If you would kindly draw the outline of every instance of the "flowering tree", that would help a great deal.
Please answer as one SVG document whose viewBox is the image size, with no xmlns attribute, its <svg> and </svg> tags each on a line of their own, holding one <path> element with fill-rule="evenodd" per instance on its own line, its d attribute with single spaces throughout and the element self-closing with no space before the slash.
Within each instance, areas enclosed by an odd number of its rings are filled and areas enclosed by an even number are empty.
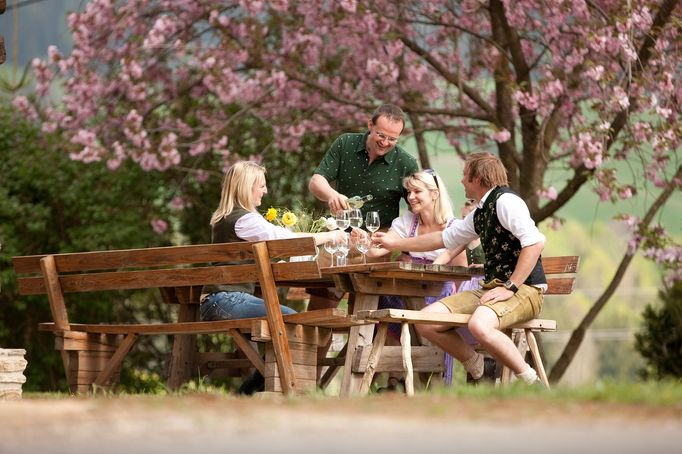
<svg viewBox="0 0 682 454">
<path fill-rule="evenodd" d="M 206 155 L 219 156 L 226 166 L 239 157 L 231 124 L 245 114 L 260 120 L 272 128 L 275 146 L 284 151 L 296 150 L 305 134 L 330 134 L 362 124 L 379 101 L 396 102 L 406 109 L 424 168 L 429 165 L 424 133 L 444 133 L 459 155 L 480 147 L 496 148 L 509 173 L 511 187 L 525 199 L 536 222 L 557 217 L 562 207 L 588 182 L 605 202 L 625 199 L 646 188 L 656 187 L 661 194 L 643 219 L 624 216 L 634 231 L 628 255 L 645 245 L 647 254 L 669 269 L 669 281 L 682 278 L 681 248 L 651 222 L 656 212 L 682 184 L 680 161 L 682 88 L 679 84 L 682 41 L 679 0 L 376 0 L 368 3 L 354 0 L 129 0 L 93 0 L 82 13 L 69 15 L 75 50 L 68 56 L 50 47 L 48 61 L 33 62 L 37 83 L 35 96 L 14 101 L 28 115 L 41 121 L 44 132 L 65 134 L 73 145 L 71 158 L 88 162 L 105 160 L 112 170 L 130 158 L 149 171 L 181 166 L 195 169 L 195 177 L 202 178 L 200 159 Z M 63 83 L 60 103 L 48 102 L 56 80 Z M 630 179 L 616 171 L 618 161 L 626 161 L 634 168 Z M 551 170 L 566 179 L 550 181 Z M 614 279 L 616 286 L 622 276 L 620 268 Z"/>
</svg>

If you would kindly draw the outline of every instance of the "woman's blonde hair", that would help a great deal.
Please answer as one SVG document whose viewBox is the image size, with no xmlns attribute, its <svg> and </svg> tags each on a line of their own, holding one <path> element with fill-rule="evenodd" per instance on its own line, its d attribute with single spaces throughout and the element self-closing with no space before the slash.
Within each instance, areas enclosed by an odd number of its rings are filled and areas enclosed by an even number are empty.
<svg viewBox="0 0 682 454">
<path fill-rule="evenodd" d="M 427 170 L 419 171 L 403 179 L 403 187 L 409 190 L 416 187 L 433 191 L 438 191 L 439 195 L 434 202 L 434 216 L 435 220 L 439 225 L 445 223 L 454 216 L 451 204 L 451 200 L 448 193 L 443 180 L 433 170 L 429 169 Z"/>
<path fill-rule="evenodd" d="M 216 209 L 211 218 L 210 225 L 214 225 L 233 211 L 236 207 L 240 207 L 249 211 L 254 211 L 255 209 L 253 198 L 254 187 L 258 181 L 259 177 L 265 175 L 266 171 L 265 167 L 250 161 L 240 161 L 231 166 L 226 173 L 223 180 L 221 196 L 218 208 Z"/>
</svg>

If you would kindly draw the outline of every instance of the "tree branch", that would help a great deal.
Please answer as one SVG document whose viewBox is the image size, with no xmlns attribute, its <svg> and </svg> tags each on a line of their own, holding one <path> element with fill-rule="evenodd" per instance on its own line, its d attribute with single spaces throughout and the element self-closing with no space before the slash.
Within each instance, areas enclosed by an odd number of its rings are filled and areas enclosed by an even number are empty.
<svg viewBox="0 0 682 454">
<path fill-rule="evenodd" d="M 439 62 L 426 50 L 410 39 L 405 34 L 399 32 L 399 36 L 401 40 L 405 45 L 431 65 L 446 81 L 455 86 L 462 86 L 465 94 L 477 105 L 487 113 L 490 117 L 495 118 L 495 110 L 490 104 L 486 102 L 476 90 L 463 83 L 457 75 L 452 73 Z"/>
<path fill-rule="evenodd" d="M 640 64 L 633 69 L 633 78 L 641 73 L 648 64 L 657 39 L 664 27 L 668 23 L 679 0 L 664 0 L 652 24 L 650 32 L 644 40 L 638 52 L 638 60 Z M 573 177 L 554 199 L 536 211 L 531 213 L 535 221 L 539 222 L 551 216 L 568 202 L 573 196 L 589 179 L 594 173 L 596 169 L 589 169 L 581 164 L 575 171 Z M 624 109 L 617 113 L 610 127 L 610 133 L 605 148 L 607 152 L 614 143 L 629 117 L 629 110 Z M 635 106 L 635 100 L 630 96 L 630 105 Z"/>
<path fill-rule="evenodd" d="M 559 358 L 553 367 L 549 376 L 549 381 L 556 384 L 563 376 L 578 350 L 585 336 L 587 330 L 612 296 L 624 277 L 626 271 L 639 247 L 631 251 L 629 249 L 623 257 L 610 283 L 604 292 L 590 309 L 583 319 L 573 332 L 567 344 Z M 656 214 L 666 202 L 677 187 L 675 180 L 682 178 L 682 166 L 679 166 L 675 176 L 668 185 L 651 206 L 648 210 L 640 225 L 646 227 L 650 224 Z"/>
</svg>

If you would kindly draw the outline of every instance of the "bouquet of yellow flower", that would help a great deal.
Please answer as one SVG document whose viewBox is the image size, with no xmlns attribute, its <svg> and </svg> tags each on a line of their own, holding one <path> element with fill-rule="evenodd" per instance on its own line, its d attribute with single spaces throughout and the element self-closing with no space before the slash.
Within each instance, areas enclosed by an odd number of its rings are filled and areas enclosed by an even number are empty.
<svg viewBox="0 0 682 454">
<path fill-rule="evenodd" d="M 294 209 L 281 208 L 275 207 L 270 207 L 264 215 L 266 220 L 274 224 L 291 230 L 295 232 L 316 233 L 329 229 L 329 223 L 327 219 L 322 216 L 316 218 L 312 212 L 302 207 L 298 207 Z"/>
</svg>

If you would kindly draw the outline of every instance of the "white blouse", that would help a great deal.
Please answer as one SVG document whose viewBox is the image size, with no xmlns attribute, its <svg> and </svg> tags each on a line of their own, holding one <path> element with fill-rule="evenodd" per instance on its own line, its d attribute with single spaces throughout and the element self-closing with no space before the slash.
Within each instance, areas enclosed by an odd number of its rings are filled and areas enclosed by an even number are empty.
<svg viewBox="0 0 682 454">
<path fill-rule="evenodd" d="M 235 232 L 238 237 L 246 241 L 260 241 L 278 239 L 288 239 L 298 237 L 295 233 L 283 227 L 274 225 L 266 220 L 261 214 L 252 212 L 240 217 L 235 224 Z"/>
<path fill-rule="evenodd" d="M 406 238 L 418 235 L 418 228 L 420 223 L 419 218 L 409 211 L 406 211 L 400 216 L 392 221 L 391 229 L 402 238 Z M 433 261 L 445 251 L 445 248 L 441 248 L 433 251 L 423 252 L 409 252 L 410 257 L 427 259 Z M 414 235 L 410 235 L 413 229 L 413 224 L 416 220 L 417 224 Z M 407 253 L 408 251 L 403 251 Z"/>
</svg>

